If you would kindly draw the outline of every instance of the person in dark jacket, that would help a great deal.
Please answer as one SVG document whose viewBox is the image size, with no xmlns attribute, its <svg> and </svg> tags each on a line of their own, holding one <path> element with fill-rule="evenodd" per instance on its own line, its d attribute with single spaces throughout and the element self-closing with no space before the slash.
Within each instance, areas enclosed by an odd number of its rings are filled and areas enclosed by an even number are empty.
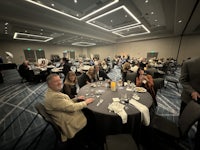
<svg viewBox="0 0 200 150">
<path fill-rule="evenodd" d="M 23 79 L 25 79 L 29 82 L 33 80 L 33 74 L 31 74 L 31 71 L 29 69 L 29 61 L 25 60 L 19 67 L 18 71 L 20 75 Z"/>
<path fill-rule="evenodd" d="M 95 65 L 94 67 L 95 75 L 95 80 L 97 81 L 101 79 L 103 80 L 108 79 L 110 79 L 107 75 L 105 71 L 104 70 L 100 70 L 100 69 L 99 65 Z"/>
<path fill-rule="evenodd" d="M 71 65 L 69 64 L 69 60 L 66 58 L 64 58 L 62 59 L 63 63 L 63 72 L 65 78 L 70 70 Z"/>
<path fill-rule="evenodd" d="M 183 88 L 181 96 L 182 104 L 181 102 L 180 114 L 180 116 L 182 112 L 186 105 L 191 101 L 196 101 L 200 102 L 200 68 L 198 67 L 200 64 L 200 57 L 195 57 L 197 58 L 190 59 L 184 62 L 182 67 L 181 70 L 180 83 L 182 84 Z M 195 138 L 195 146 L 194 150 L 199 150 L 200 148 L 200 119 L 198 122 L 196 135 Z"/>
</svg>

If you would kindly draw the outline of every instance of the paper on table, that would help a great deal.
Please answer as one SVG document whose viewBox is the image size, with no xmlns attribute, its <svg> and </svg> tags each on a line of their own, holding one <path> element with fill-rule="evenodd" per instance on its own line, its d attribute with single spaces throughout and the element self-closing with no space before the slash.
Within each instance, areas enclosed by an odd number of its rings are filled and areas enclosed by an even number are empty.
<svg viewBox="0 0 200 150">
<path fill-rule="evenodd" d="M 141 98 L 136 94 L 135 94 L 131 97 L 134 98 L 135 100 L 139 100 Z"/>
</svg>

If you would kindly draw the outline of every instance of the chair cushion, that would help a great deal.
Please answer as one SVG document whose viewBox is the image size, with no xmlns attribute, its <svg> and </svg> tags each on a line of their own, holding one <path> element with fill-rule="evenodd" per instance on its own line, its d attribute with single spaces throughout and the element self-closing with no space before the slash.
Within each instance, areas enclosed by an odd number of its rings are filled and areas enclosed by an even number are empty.
<svg viewBox="0 0 200 150">
<path fill-rule="evenodd" d="M 152 118 L 150 126 L 154 129 L 169 136 L 176 138 L 179 138 L 180 136 L 179 128 L 178 127 L 174 122 L 170 121 L 167 119 L 163 117 L 156 115 Z"/>
<path fill-rule="evenodd" d="M 106 136 L 106 146 L 107 150 L 136 150 L 138 149 L 136 144 L 134 140 L 131 135 L 127 134 L 118 134 L 116 135 L 110 135 Z"/>
</svg>

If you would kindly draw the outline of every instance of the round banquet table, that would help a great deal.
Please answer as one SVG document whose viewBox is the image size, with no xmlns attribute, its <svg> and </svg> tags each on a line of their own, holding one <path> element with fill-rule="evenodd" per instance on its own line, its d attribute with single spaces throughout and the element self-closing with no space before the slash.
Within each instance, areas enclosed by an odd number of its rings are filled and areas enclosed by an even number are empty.
<svg viewBox="0 0 200 150">
<path fill-rule="evenodd" d="M 125 103 L 125 110 L 128 116 L 127 124 L 123 124 L 121 119 L 118 115 L 113 112 L 109 111 L 108 106 L 113 102 L 113 98 L 119 98 L 126 93 L 128 99 L 131 99 L 134 93 L 133 91 L 129 91 L 125 89 L 128 87 L 119 87 L 118 86 L 117 91 L 111 91 L 111 89 L 105 86 L 105 82 L 102 82 L 102 84 L 95 82 L 97 83 L 91 83 L 84 86 L 79 90 L 78 96 L 92 97 L 94 98 L 94 102 L 88 105 L 87 108 L 88 109 L 94 114 L 94 117 L 96 122 L 96 126 L 97 132 L 103 136 L 110 134 L 126 133 L 130 133 L 136 138 L 138 138 L 141 125 L 141 114 L 135 107 L 128 103 Z M 137 101 L 149 108 L 152 106 L 153 100 L 151 96 L 148 92 L 140 93 L 137 92 L 137 95 L 141 98 Z M 98 104 L 102 98 L 103 99 L 102 103 L 98 105 Z"/>
</svg>

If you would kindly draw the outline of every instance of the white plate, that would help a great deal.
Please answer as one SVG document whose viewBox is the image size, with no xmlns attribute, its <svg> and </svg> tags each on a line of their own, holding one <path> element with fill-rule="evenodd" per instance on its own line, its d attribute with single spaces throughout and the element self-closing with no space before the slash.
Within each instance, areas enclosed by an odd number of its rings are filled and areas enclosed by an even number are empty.
<svg viewBox="0 0 200 150">
<path fill-rule="evenodd" d="M 142 93 L 144 92 L 148 92 L 147 91 L 145 88 L 141 87 L 136 87 L 135 86 L 134 91 Z"/>
</svg>

